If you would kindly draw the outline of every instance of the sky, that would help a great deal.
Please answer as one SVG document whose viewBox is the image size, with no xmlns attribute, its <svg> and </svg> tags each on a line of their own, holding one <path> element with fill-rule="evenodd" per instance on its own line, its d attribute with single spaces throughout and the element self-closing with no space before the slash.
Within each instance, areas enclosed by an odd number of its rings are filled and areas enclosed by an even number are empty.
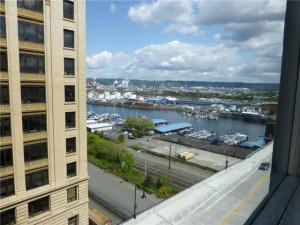
<svg viewBox="0 0 300 225">
<path fill-rule="evenodd" d="M 279 83 L 280 78 L 282 47 L 286 1 L 280 0 L 175 0 L 129 1 L 86 0 L 87 78 L 111 78 L 157 80 L 179 80 L 260 83 Z"/>
</svg>

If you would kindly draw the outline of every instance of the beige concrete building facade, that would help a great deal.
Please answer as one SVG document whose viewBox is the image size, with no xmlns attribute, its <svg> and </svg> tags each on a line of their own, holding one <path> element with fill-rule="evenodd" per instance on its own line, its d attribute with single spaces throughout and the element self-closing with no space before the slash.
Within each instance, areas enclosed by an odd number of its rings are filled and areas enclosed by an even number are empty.
<svg viewBox="0 0 300 225">
<path fill-rule="evenodd" d="M 1 224 L 73 224 L 88 224 L 88 185 L 86 145 L 86 118 L 85 85 L 86 81 L 85 46 L 85 0 L 0 0 L 0 135 L 0 176 L 1 180 L 0 213 Z"/>
</svg>

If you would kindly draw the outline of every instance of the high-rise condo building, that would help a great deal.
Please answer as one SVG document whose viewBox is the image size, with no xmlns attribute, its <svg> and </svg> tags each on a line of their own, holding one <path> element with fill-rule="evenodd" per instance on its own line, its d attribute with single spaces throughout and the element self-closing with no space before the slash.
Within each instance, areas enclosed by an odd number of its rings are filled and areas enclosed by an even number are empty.
<svg viewBox="0 0 300 225">
<path fill-rule="evenodd" d="M 1 224 L 49 224 L 57 225 L 68 224 L 88 224 L 88 195 L 86 141 L 86 127 L 85 120 L 86 116 L 85 89 L 86 78 L 85 49 L 85 0 L 0 0 L 0 154 L 1 158 L 0 165 L 1 194 L 0 203 L 0 218 Z"/>
</svg>

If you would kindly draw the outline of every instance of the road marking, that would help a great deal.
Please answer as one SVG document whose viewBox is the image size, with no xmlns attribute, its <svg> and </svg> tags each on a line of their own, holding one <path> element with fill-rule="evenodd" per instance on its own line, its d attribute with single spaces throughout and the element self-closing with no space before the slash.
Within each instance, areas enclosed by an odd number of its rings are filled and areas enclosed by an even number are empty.
<svg viewBox="0 0 300 225">
<path fill-rule="evenodd" d="M 259 181 L 256 185 L 243 200 L 239 203 L 237 207 L 233 210 L 221 221 L 219 225 L 223 225 L 226 224 L 231 217 L 240 210 L 240 208 L 248 202 L 248 201 L 257 191 L 267 180 L 270 176 L 270 174 L 268 174 Z"/>
</svg>

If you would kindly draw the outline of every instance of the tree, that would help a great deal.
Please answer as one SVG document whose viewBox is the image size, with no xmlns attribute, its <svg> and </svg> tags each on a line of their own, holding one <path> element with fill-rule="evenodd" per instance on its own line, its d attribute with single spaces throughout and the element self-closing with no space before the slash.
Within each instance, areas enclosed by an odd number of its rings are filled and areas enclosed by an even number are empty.
<svg viewBox="0 0 300 225">
<path fill-rule="evenodd" d="M 119 142 L 125 142 L 125 135 L 123 134 L 119 134 L 118 139 Z"/>
<path fill-rule="evenodd" d="M 135 162 L 135 159 L 133 154 L 128 151 L 126 151 L 124 157 L 125 166 L 127 167 L 129 172 L 131 172 L 133 166 Z"/>
<path fill-rule="evenodd" d="M 129 116 L 129 118 L 128 116 L 124 125 L 126 129 L 140 131 L 138 132 L 142 132 L 141 131 L 145 133 L 151 130 L 154 130 L 155 126 L 153 122 L 149 119 L 147 118 L 137 117 Z"/>
<path fill-rule="evenodd" d="M 147 175 L 143 183 L 143 186 L 149 188 L 155 185 L 154 184 L 154 183 L 151 176 L 149 175 Z"/>
<path fill-rule="evenodd" d="M 164 177 L 162 176 L 160 176 L 157 181 L 156 185 L 157 189 L 159 189 L 164 186 L 168 186 L 169 184 L 168 180 Z"/>
</svg>

